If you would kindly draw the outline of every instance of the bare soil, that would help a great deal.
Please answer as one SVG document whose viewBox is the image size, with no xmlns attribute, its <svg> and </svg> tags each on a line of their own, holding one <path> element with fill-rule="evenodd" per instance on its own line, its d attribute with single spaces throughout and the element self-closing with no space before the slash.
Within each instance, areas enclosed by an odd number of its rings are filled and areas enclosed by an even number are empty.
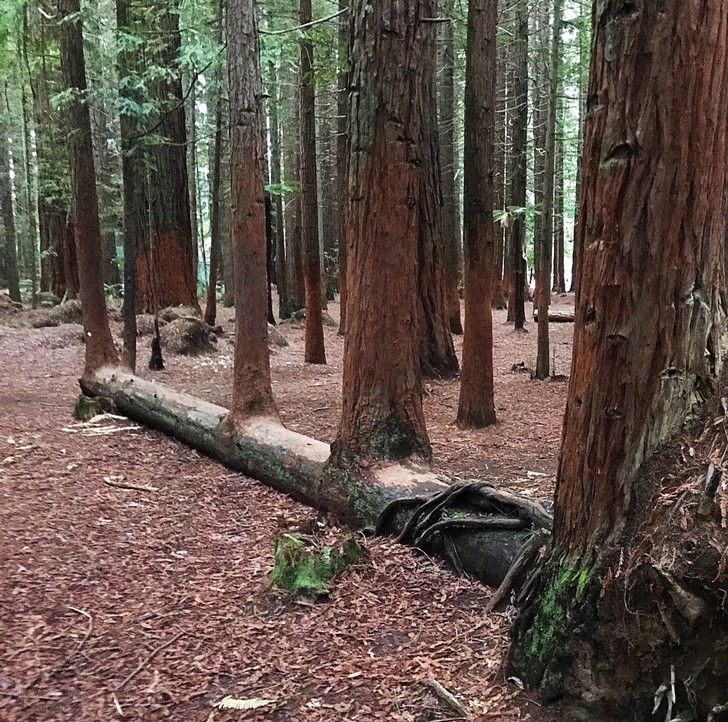
<svg viewBox="0 0 728 722">
<path fill-rule="evenodd" d="M 432 679 L 453 693 L 470 719 L 565 720 L 503 677 L 502 662 L 508 640 L 509 614 L 483 615 L 490 591 L 469 579 L 457 578 L 437 562 L 386 539 L 367 539 L 368 558 L 341 575 L 327 601 L 312 603 L 291 600 L 265 583 L 272 564 L 272 538 L 279 526 L 311 519 L 313 511 L 223 467 L 170 439 L 126 421 L 107 418 L 82 427 L 70 417 L 84 350 L 78 325 L 33 329 L 23 319 L 40 313 L 0 309 L 0 362 L 5 371 L 0 390 L 0 675 L 0 721 L 172 720 L 181 722 L 387 720 L 407 722 L 465 719 L 433 691 Z M 455 427 L 459 381 L 426 381 L 426 414 L 437 467 L 455 475 L 492 480 L 511 490 L 544 498 L 552 493 L 567 384 L 533 381 L 513 364 L 535 365 L 536 331 L 515 335 L 502 312 L 494 313 L 497 426 L 467 433 Z M 288 427 L 330 442 L 335 436 L 339 413 L 343 341 L 333 326 L 325 328 L 328 366 L 303 364 L 303 330 L 298 323 L 279 325 L 291 345 L 272 351 L 274 392 Z M 215 353 L 197 357 L 165 356 L 165 372 L 147 371 L 149 337 L 140 338 L 139 357 L 142 375 L 227 406 L 232 368 L 232 312 L 224 309 L 219 320 L 226 331 Z M 557 374 L 569 374 L 572 324 L 551 325 Z M 212 705 L 227 695 L 274 700 L 256 711 L 221 711 Z M 329 314 L 338 320 L 338 306 L 330 303 Z"/>
</svg>

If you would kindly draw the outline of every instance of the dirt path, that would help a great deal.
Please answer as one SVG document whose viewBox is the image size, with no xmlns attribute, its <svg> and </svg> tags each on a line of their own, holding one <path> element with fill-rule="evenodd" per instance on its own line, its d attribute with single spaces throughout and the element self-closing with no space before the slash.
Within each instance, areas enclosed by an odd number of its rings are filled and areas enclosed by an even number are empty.
<svg viewBox="0 0 728 722">
<path fill-rule="evenodd" d="M 291 602 L 265 586 L 272 555 L 271 539 L 282 519 L 298 521 L 312 517 L 311 510 L 232 472 L 167 438 L 124 421 L 107 420 L 95 429 L 75 427 L 70 416 L 82 351 L 76 326 L 31 330 L 0 327 L 0 363 L 5 372 L 0 389 L 0 710 L 1 721 L 170 720 L 203 722 L 256 719 L 286 722 L 382 719 L 415 722 L 458 718 L 422 681 L 432 677 L 456 694 L 473 719 L 562 720 L 557 712 L 543 710 L 502 677 L 501 663 L 509 623 L 502 615 L 482 616 L 489 591 L 465 579 L 457 579 L 432 560 L 385 540 L 367 540 L 369 557 L 340 580 L 328 602 L 312 605 Z M 535 333 L 517 337 L 496 318 L 499 425 L 483 432 L 460 433 L 452 423 L 457 403 L 457 382 L 428 382 L 427 415 L 439 465 L 465 475 L 486 473 L 525 493 L 546 494 L 555 468 L 565 384 L 532 382 L 509 368 L 522 360 L 530 365 Z M 292 345 L 274 355 L 274 389 L 288 426 L 330 441 L 337 423 L 342 341 L 327 328 L 329 367 L 303 367 L 301 329 L 284 329 Z M 219 354 L 195 359 L 168 358 L 168 370 L 155 378 L 225 404 L 230 382 L 229 341 L 222 340 Z M 227 695 L 276 700 L 258 711 L 218 712 L 211 704 Z M 559 371 L 566 371 L 571 325 L 555 326 Z M 122 489 L 110 484 L 134 485 L 147 490 Z"/>
</svg>

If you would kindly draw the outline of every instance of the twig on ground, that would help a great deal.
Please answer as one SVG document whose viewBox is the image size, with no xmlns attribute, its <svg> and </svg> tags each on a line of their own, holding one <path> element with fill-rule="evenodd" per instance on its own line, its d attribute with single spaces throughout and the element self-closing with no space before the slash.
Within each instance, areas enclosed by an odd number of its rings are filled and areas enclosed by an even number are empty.
<svg viewBox="0 0 728 722">
<path fill-rule="evenodd" d="M 437 697 L 457 713 L 461 715 L 463 719 L 467 719 L 467 712 L 457 699 L 441 684 L 435 679 L 431 677 L 422 680 L 422 682 L 433 690 Z"/>
<path fill-rule="evenodd" d="M 116 687 L 115 692 L 121 691 L 138 673 L 142 671 L 145 667 L 155 656 L 168 647 L 184 635 L 187 634 L 187 630 L 182 630 L 176 634 L 169 640 L 152 651 L 128 676 Z"/>
<path fill-rule="evenodd" d="M 102 479 L 104 484 L 116 488 L 147 492 L 157 492 L 160 490 L 156 487 L 144 485 L 124 484 L 113 480 L 112 478 L 107 476 Z"/>
</svg>

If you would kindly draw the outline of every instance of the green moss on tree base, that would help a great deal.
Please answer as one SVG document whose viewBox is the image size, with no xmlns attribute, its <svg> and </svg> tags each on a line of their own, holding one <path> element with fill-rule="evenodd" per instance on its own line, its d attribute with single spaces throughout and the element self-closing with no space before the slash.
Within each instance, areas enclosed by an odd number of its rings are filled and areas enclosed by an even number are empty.
<svg viewBox="0 0 728 722">
<path fill-rule="evenodd" d="M 275 564 L 270 576 L 270 583 L 296 594 L 303 594 L 315 596 L 325 595 L 329 593 L 327 585 L 334 577 L 342 572 L 346 567 L 355 562 L 365 553 L 365 549 L 355 538 L 348 536 L 335 546 L 324 546 L 318 549 L 311 543 L 296 534 L 285 532 L 276 535 L 274 539 L 274 552 Z"/>
<path fill-rule="evenodd" d="M 80 421 L 88 421 L 94 417 L 104 413 L 102 406 L 99 399 L 80 394 L 75 401 L 72 413 L 73 417 Z"/>
</svg>

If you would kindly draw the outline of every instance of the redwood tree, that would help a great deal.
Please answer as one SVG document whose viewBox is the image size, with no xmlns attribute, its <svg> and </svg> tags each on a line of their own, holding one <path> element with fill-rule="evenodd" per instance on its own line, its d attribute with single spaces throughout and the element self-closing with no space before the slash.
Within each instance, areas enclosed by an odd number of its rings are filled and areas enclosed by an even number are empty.
<svg viewBox="0 0 728 722">
<path fill-rule="evenodd" d="M 553 540 L 534 590 L 516 625 L 509 671 L 530 684 L 539 684 L 547 699 L 566 694 L 605 708 L 612 719 L 649 719 L 653 702 L 670 695 L 669 718 L 692 706 L 695 719 L 705 719 L 712 709 L 726 701 L 728 626 L 721 555 L 728 539 L 717 509 L 703 517 L 681 492 L 679 519 L 659 495 L 662 483 L 670 483 L 670 466 L 651 468 L 650 460 L 659 444 L 681 431 L 684 423 L 725 394 L 726 322 L 726 155 L 728 151 L 728 4 L 720 0 L 687 3 L 679 0 L 658 3 L 596 3 L 577 242 L 583 253 L 577 297 L 574 348 L 557 484 Z M 669 447 L 664 450 L 663 464 L 670 460 Z"/>
<path fill-rule="evenodd" d="M 259 44 L 255 0 L 227 0 L 228 70 L 231 120 L 232 230 L 235 283 L 236 328 L 232 402 L 229 421 L 236 425 L 251 416 L 267 416 L 277 418 L 278 414 L 272 397 L 268 344 L 265 204 L 263 147 L 260 102 L 262 87 L 259 60 Z"/>
<path fill-rule="evenodd" d="M 71 92 L 68 106 L 69 152 L 72 180 L 72 191 L 75 213 L 75 240 L 77 251 L 80 292 L 82 305 L 85 342 L 85 361 L 84 376 L 89 376 L 101 367 L 118 363 L 118 357 L 109 326 L 103 284 L 101 236 L 92 143 L 90 115 L 86 97 L 87 89 L 79 0 L 58 0 L 58 16 L 62 18 L 60 40 L 61 67 L 65 87 Z"/>
<path fill-rule="evenodd" d="M 318 226 L 318 199 L 316 148 L 315 100 L 313 61 L 313 42 L 305 36 L 300 42 L 300 132 L 301 154 L 301 221 L 306 314 L 305 331 L 305 361 L 309 363 L 326 364 L 322 319 L 321 299 L 321 271 Z M 302 25 L 312 21 L 311 0 L 300 0 L 300 21 Z"/>
<path fill-rule="evenodd" d="M 21 302 L 18 262 L 16 227 L 13 205 L 9 150 L 7 143 L 7 128 L 4 113 L 0 113 L 0 214 L 4 228 L 4 240 L 0 254 L 0 272 L 4 272 L 4 278 L 8 285 L 9 295 L 14 302 Z"/>
<path fill-rule="evenodd" d="M 493 390 L 492 327 L 491 293 L 495 231 L 493 217 L 494 186 L 493 181 L 495 76 L 496 54 L 495 38 L 497 17 L 496 0 L 470 0 L 468 15 L 465 101 L 464 208 L 465 306 L 465 326 L 460 397 L 457 422 L 460 427 L 483 427 L 496 422 Z"/>
<path fill-rule="evenodd" d="M 162 46 L 155 61 L 167 72 L 154 84 L 153 93 L 159 105 L 159 118 L 152 128 L 161 138 L 150 151 L 150 214 L 152 230 L 151 239 L 137 251 L 137 298 L 141 310 L 155 311 L 170 305 L 183 305 L 199 308 L 194 270 L 194 244 L 192 235 L 186 147 L 187 140 L 182 82 L 178 56 L 180 48 L 179 12 L 176 0 L 154 0 L 153 6 L 158 14 L 158 27 Z"/>
<path fill-rule="evenodd" d="M 421 19 L 434 17 L 434 3 L 430 0 L 384 0 L 372 7 L 366 0 L 356 0 L 352 7 L 351 86 L 359 92 L 350 109 L 349 138 L 349 197 L 346 212 L 346 238 L 348 245 L 348 294 L 343 379 L 343 409 L 338 435 L 332 449 L 335 461 L 351 455 L 373 458 L 430 458 L 431 452 L 424 421 L 418 349 L 418 273 L 419 197 L 422 186 L 422 116 L 423 69 L 427 64 L 428 47 Z"/>
</svg>

